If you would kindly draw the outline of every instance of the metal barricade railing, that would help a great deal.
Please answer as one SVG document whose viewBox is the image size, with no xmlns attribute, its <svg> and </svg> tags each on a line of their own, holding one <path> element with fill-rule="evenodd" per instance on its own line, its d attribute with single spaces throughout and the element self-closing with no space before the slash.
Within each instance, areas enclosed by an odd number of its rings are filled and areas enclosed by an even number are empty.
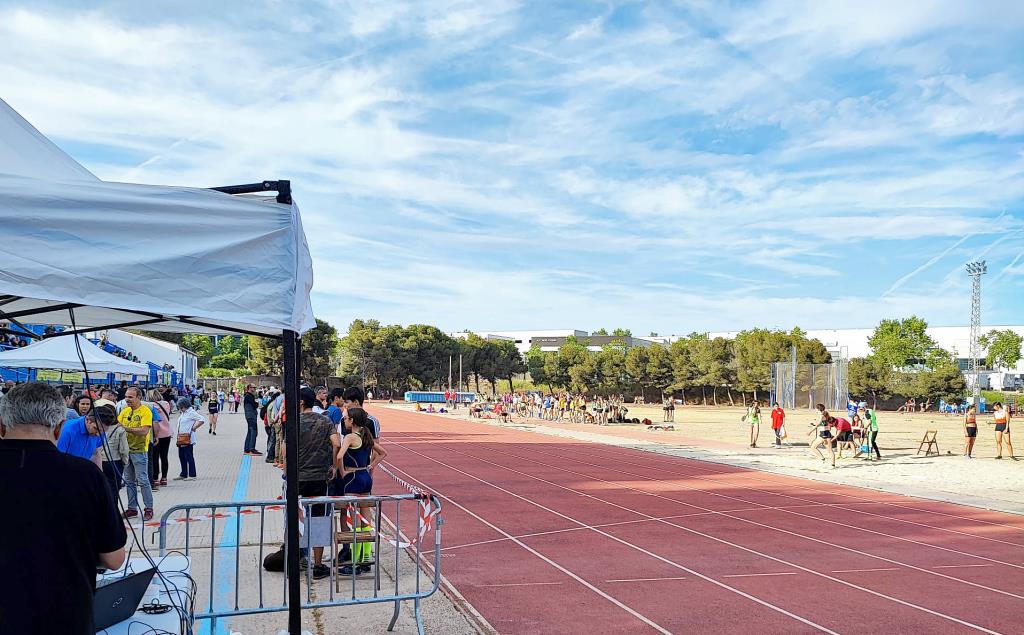
<svg viewBox="0 0 1024 635">
<path fill-rule="evenodd" d="M 394 602 L 394 612 L 387 631 L 393 630 L 403 601 L 412 601 L 418 632 L 424 632 L 420 602 L 438 591 L 441 577 L 441 533 L 440 500 L 429 492 L 382 496 L 309 497 L 300 499 L 300 522 L 303 528 L 300 544 L 307 563 L 302 574 L 307 584 L 302 609 Z M 264 582 L 266 545 L 284 544 L 284 501 L 278 500 L 182 504 L 170 508 L 161 516 L 159 532 L 160 555 L 178 550 L 191 557 L 193 553 L 210 551 L 208 597 L 196 602 L 195 620 L 210 620 L 213 633 L 219 618 L 287 611 L 287 569 L 281 576 L 281 592 L 279 596 Z M 314 597 L 312 550 L 324 546 L 323 560 L 331 562 L 327 598 Z M 246 599 L 240 599 L 242 584 L 251 585 L 252 579 L 242 580 L 242 549 L 257 551 L 255 599 L 247 602 L 254 589 L 247 585 Z M 394 551 L 394 588 L 383 592 L 381 576 L 385 545 Z M 402 551 L 414 558 L 415 578 L 408 581 L 412 588 L 402 589 Z M 346 545 L 351 555 L 348 574 L 341 574 L 338 556 Z M 373 572 L 372 591 L 358 584 L 365 566 Z M 432 526 L 433 530 L 433 551 L 422 547 Z M 372 561 L 356 559 L 368 550 L 361 545 L 371 545 Z M 426 589 L 421 578 L 426 574 L 432 578 Z M 343 583 L 347 588 L 350 578 L 351 594 L 342 594 Z M 430 572 L 424 572 L 423 562 L 430 562 Z"/>
</svg>

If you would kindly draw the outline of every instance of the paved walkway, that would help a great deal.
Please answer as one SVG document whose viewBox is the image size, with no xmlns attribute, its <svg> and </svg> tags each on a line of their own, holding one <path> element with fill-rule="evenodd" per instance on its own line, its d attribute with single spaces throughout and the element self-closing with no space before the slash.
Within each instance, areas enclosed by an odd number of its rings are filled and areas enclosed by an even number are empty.
<svg viewBox="0 0 1024 635">
<path fill-rule="evenodd" d="M 193 481 L 172 481 L 180 472 L 176 449 L 172 444 L 167 486 L 154 493 L 155 521 L 175 505 L 274 499 L 282 495 L 282 472 L 262 458 L 242 455 L 246 426 L 243 414 L 220 414 L 216 437 L 203 429 L 198 435 L 196 451 L 197 479 Z M 238 526 L 234 518 L 206 519 L 170 527 L 167 533 L 168 549 L 184 548 L 187 528 L 193 574 L 198 586 L 196 606 L 207 607 L 210 596 L 210 569 L 216 569 L 218 582 L 213 592 L 216 604 L 235 603 L 234 535 L 237 527 L 242 546 L 239 569 L 239 600 L 241 606 L 255 606 L 258 599 L 259 574 L 261 559 L 259 514 L 242 518 Z M 304 628 L 319 635 L 350 630 L 366 633 L 384 632 L 394 605 L 377 604 L 351 607 L 306 611 L 303 618 Z M 448 597 L 440 592 L 422 603 L 428 632 L 472 633 L 476 630 Z M 221 622 L 213 632 L 251 634 L 276 633 L 287 624 L 285 612 L 256 616 L 247 616 Z M 283 540 L 283 514 L 279 511 L 267 512 L 263 555 L 277 549 Z M 268 605 L 280 603 L 283 596 L 283 578 L 281 574 L 265 573 L 263 577 Z M 135 521 L 135 525 L 154 558 L 159 553 L 157 528 Z M 394 633 L 412 633 L 416 631 L 411 604 L 405 603 Z M 390 555 L 383 570 L 384 593 L 393 584 L 394 555 Z M 327 580 L 314 583 L 310 592 L 321 598 L 330 595 Z M 412 562 L 403 552 L 402 579 L 411 572 Z M 360 581 L 359 594 L 372 594 L 372 582 Z M 257 442 L 258 449 L 265 451 L 266 438 L 261 425 Z M 196 632 L 211 633 L 208 623 L 200 623 Z M 218 545 L 213 552 L 216 561 L 210 563 L 211 545 Z M 181 517 L 184 513 L 174 512 L 172 518 Z M 382 417 L 385 428 L 387 417 L 385 412 Z"/>
</svg>

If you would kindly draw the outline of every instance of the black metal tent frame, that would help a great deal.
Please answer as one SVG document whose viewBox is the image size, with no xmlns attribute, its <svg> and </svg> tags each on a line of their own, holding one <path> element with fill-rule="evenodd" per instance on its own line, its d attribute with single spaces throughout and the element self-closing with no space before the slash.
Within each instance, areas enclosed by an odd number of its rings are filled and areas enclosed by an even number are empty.
<svg viewBox="0 0 1024 635">
<path fill-rule="evenodd" d="M 283 344 L 283 373 L 282 380 L 285 398 L 285 418 L 290 424 L 285 429 L 286 489 L 286 558 L 288 601 L 288 631 L 290 635 L 301 635 L 301 600 L 299 560 L 298 489 L 298 466 L 299 374 L 301 350 L 300 334 L 292 330 L 284 330 L 278 335 L 236 328 L 225 328 L 191 316 L 177 315 L 163 315 L 145 311 L 107 307 L 103 308 L 138 317 L 137 320 L 74 329 L 40 336 L 30 331 L 19 319 L 66 310 L 73 316 L 73 310 L 86 305 L 74 303 L 66 303 L 7 313 L 1 307 L 23 298 L 0 294 L 0 319 L 6 320 L 25 331 L 23 335 L 38 339 L 75 335 L 103 329 L 136 327 L 165 322 L 177 322 L 191 326 L 220 329 L 234 333 L 281 339 Z M 276 191 L 278 204 L 292 204 L 290 180 L 268 181 L 258 183 L 210 188 L 231 195 Z"/>
</svg>

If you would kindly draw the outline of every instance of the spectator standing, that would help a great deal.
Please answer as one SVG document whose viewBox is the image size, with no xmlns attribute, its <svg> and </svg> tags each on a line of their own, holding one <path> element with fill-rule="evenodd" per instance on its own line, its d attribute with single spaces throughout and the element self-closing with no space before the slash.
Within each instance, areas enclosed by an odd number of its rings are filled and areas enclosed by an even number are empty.
<svg viewBox="0 0 1024 635">
<path fill-rule="evenodd" d="M 782 443 L 785 417 L 785 411 L 776 401 L 771 412 L 772 426 L 775 437 L 775 444 L 776 448 L 781 448 Z"/>
<path fill-rule="evenodd" d="M 247 431 L 244 444 L 243 454 L 255 456 L 261 456 L 264 454 L 256 450 L 256 444 L 258 433 L 257 427 L 258 413 L 258 405 L 254 393 L 254 386 L 250 384 L 245 387 L 245 392 L 243 400 L 243 406 L 247 427 Z"/>
<path fill-rule="evenodd" d="M 4 583 L 0 598 L 0 633 L 24 635 L 91 635 L 95 634 L 93 607 L 97 565 L 113 570 L 124 563 L 127 535 L 101 471 L 87 461 L 58 451 L 54 442 L 67 410 L 62 394 L 50 386 L 34 382 L 14 387 L 0 403 L 0 507 L 9 513 L 17 510 L 19 520 L 0 523 L 0 574 Z"/>
<path fill-rule="evenodd" d="M 233 412 L 237 413 L 238 411 L 241 400 L 241 394 L 235 389 L 233 396 L 233 400 L 234 408 Z"/>
<path fill-rule="evenodd" d="M 219 407 L 219 411 L 224 412 L 225 399 L 226 399 L 225 393 L 222 389 L 218 389 L 216 394 L 217 394 L 218 403 Z"/>
<path fill-rule="evenodd" d="M 343 394 L 343 408 L 349 408 L 356 407 L 363 408 L 364 398 L 364 394 L 362 389 L 356 386 L 346 388 Z M 371 414 L 367 413 L 368 418 L 373 436 L 376 440 L 380 438 L 381 428 L 379 420 Z"/>
<path fill-rule="evenodd" d="M 1002 459 L 1002 453 L 1004 440 L 1006 445 L 1011 459 L 1018 460 L 1014 455 L 1010 434 L 1010 424 L 1009 415 L 1007 411 L 1000 402 L 993 403 L 993 421 L 995 425 L 995 434 L 997 453 L 996 459 Z"/>
<path fill-rule="evenodd" d="M 118 422 L 116 412 L 116 404 L 109 400 L 100 399 L 95 402 L 95 409 L 107 407 L 116 413 L 114 421 L 109 427 L 101 422 L 101 426 L 105 426 L 106 443 L 102 451 L 102 470 L 107 479 L 115 500 L 119 497 L 119 489 L 123 486 L 123 478 L 124 468 L 130 460 L 130 448 L 128 444 L 128 434 L 124 427 Z"/>
<path fill-rule="evenodd" d="M 66 420 L 78 418 L 81 415 L 73 408 L 74 400 L 74 392 L 71 386 L 63 385 L 58 388 L 65 401 L 66 409 Z"/>
<path fill-rule="evenodd" d="M 92 409 L 93 401 L 90 396 L 83 394 L 75 399 L 73 403 L 73 408 L 77 414 L 77 416 L 84 416 Z"/>
<path fill-rule="evenodd" d="M 206 422 L 201 415 L 195 409 L 188 398 L 183 397 L 178 399 L 177 406 L 180 413 L 176 428 L 176 442 L 181 469 L 179 475 L 173 480 L 194 480 L 197 475 L 194 453 L 197 440 L 196 430 L 203 426 Z"/>
<path fill-rule="evenodd" d="M 167 485 L 167 478 L 169 470 L 169 450 L 171 442 L 172 432 L 171 415 L 173 408 L 171 403 L 163 400 L 163 396 L 158 390 L 152 390 L 149 397 L 156 407 L 156 411 L 159 417 L 154 420 L 154 439 L 155 443 L 150 458 L 150 467 L 151 481 L 162 487 Z"/>
<path fill-rule="evenodd" d="M 116 413 L 104 407 L 95 409 L 84 416 L 66 420 L 61 428 L 57 444 L 57 449 L 66 454 L 94 462 L 98 468 L 102 465 L 99 451 L 106 440 L 98 422 L 98 418 L 105 417 L 109 414 L 110 418 L 105 421 L 109 424 L 116 420 Z"/>
<path fill-rule="evenodd" d="M 339 430 L 339 433 L 343 433 L 341 426 L 342 424 L 344 401 L 344 390 L 335 387 L 329 394 L 330 404 L 324 413 Z"/>
<path fill-rule="evenodd" d="M 307 388 L 300 391 L 300 401 L 301 411 L 298 424 L 298 457 L 299 495 L 303 497 L 319 497 L 327 495 L 327 481 L 335 475 L 334 458 L 342 445 L 338 432 L 328 418 L 321 414 L 312 412 L 316 402 L 315 392 Z M 330 576 L 329 568 L 323 564 L 323 547 L 313 547 L 313 557 L 312 578 L 321 579 Z M 326 504 L 311 506 L 308 514 L 313 517 L 326 516 Z"/>
<path fill-rule="evenodd" d="M 285 420 L 284 397 L 284 393 L 280 392 L 277 396 L 270 404 L 269 413 L 270 422 L 274 433 L 274 449 L 275 464 L 280 467 L 283 467 L 285 458 L 282 447 L 284 439 L 283 430 L 283 425 Z"/>
<path fill-rule="evenodd" d="M 138 495 L 141 487 L 144 506 L 143 521 L 151 520 L 153 516 L 153 493 L 149 478 L 148 461 L 148 452 L 153 422 L 152 410 L 142 402 L 142 390 L 136 387 L 129 387 L 125 393 L 126 408 L 120 412 L 118 419 L 128 433 L 129 461 L 124 467 L 124 478 L 127 490 L 128 508 L 125 512 L 125 518 L 132 518 L 138 516 Z"/>
</svg>

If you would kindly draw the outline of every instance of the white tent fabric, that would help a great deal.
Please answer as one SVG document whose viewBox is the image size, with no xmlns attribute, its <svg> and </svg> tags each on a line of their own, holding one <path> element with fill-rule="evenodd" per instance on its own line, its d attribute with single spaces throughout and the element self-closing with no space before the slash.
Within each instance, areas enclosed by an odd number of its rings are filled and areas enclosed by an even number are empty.
<svg viewBox="0 0 1024 635">
<path fill-rule="evenodd" d="M 82 364 L 77 351 L 73 337 L 56 337 L 35 342 L 24 347 L 0 352 L 0 368 L 25 368 L 82 371 Z M 129 361 L 108 353 L 81 336 L 73 336 L 78 338 L 88 372 L 107 372 L 142 375 L 149 376 L 149 367 L 145 364 Z"/>
<path fill-rule="evenodd" d="M 153 331 L 215 333 L 248 332 L 279 336 L 284 329 L 302 333 L 316 326 L 308 296 L 312 285 L 312 263 L 297 206 L 261 196 L 239 196 L 203 189 L 25 177 L 0 157 L 0 319 L 72 326 L 69 304 L 74 306 L 74 325 L 79 329 L 152 322 L 137 327 Z M 32 128 L 38 137 L 18 133 L 1 141 L 19 156 L 38 156 L 53 145 Z"/>
<path fill-rule="evenodd" d="M 97 177 L 61 150 L 23 118 L 12 108 L 0 99 L 0 174 L 14 175 L 58 181 L 73 180 L 98 181 Z"/>
</svg>

